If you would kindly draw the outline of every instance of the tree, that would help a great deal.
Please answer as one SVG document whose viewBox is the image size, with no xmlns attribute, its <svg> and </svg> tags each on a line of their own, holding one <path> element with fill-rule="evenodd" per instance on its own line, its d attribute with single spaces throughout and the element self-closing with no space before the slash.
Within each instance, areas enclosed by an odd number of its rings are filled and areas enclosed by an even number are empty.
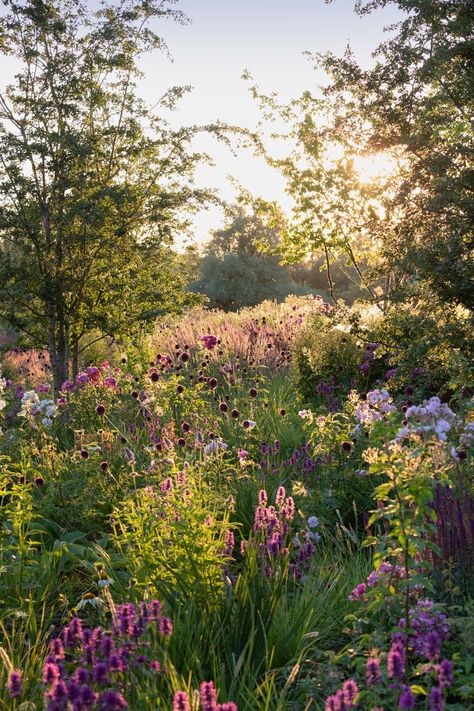
<svg viewBox="0 0 474 711">
<path fill-rule="evenodd" d="M 253 197 L 245 191 L 241 191 L 236 203 L 227 206 L 224 226 L 212 233 L 212 237 L 205 247 L 205 253 L 200 266 L 200 277 L 189 286 L 194 291 L 205 294 L 208 298 L 212 308 L 219 308 L 227 311 L 255 305 L 265 300 L 272 299 L 282 301 L 290 294 L 304 295 L 312 290 L 295 283 L 287 266 L 281 265 L 277 254 L 286 220 L 280 208 L 276 203 Z"/>
<path fill-rule="evenodd" d="M 471 0 L 396 0 L 396 4 L 404 14 L 395 35 L 377 49 L 375 66 L 367 70 L 361 69 L 349 51 L 343 59 L 329 54 L 323 58 L 323 65 L 333 79 L 325 94 L 348 104 L 347 95 L 352 103 L 351 115 L 358 114 L 367 127 L 367 148 L 372 151 L 397 151 L 405 156 L 406 168 L 387 209 L 395 218 L 389 241 L 384 239 L 384 256 L 388 267 L 402 276 L 423 281 L 446 301 L 462 304 L 472 310 L 474 305 L 474 5 Z M 362 16 L 388 4 L 388 0 L 357 0 L 356 11 Z M 342 123 L 339 128 L 343 131 L 349 126 Z"/>
<path fill-rule="evenodd" d="M 202 156 L 190 152 L 190 143 L 199 127 L 173 130 L 138 98 L 136 83 L 140 75 L 137 62 L 144 52 L 162 48 L 164 43 L 153 28 L 153 22 L 166 17 L 183 23 L 185 17 L 172 7 L 173 0 L 105 0 L 95 12 L 76 0 L 4 0 L 6 12 L 0 19 L 0 48 L 4 56 L 13 57 L 19 68 L 12 84 L 0 96 L 0 315 L 35 346 L 48 348 L 56 392 L 69 374 L 71 359 L 76 366 L 80 339 L 95 328 L 108 335 L 132 333 L 166 309 L 177 308 L 191 297 L 184 292 L 185 273 L 171 251 L 173 234 L 187 226 L 182 210 L 194 210 L 211 195 L 192 187 L 193 169 Z M 157 104 L 173 108 L 185 89 L 173 88 Z"/>
</svg>

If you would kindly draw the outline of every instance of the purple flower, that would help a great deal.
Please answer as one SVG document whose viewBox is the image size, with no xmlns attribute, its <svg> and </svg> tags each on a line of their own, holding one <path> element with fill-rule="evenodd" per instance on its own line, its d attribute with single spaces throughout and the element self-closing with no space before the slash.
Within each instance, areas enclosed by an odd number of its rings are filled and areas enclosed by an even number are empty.
<svg viewBox="0 0 474 711">
<path fill-rule="evenodd" d="M 415 708 L 415 698 L 413 693 L 410 688 L 406 686 L 400 695 L 398 708 L 401 709 L 410 710 Z"/>
<path fill-rule="evenodd" d="M 428 700 L 429 700 L 429 707 L 430 711 L 444 711 L 445 707 L 442 691 L 439 687 L 433 687 L 430 692 Z"/>
<path fill-rule="evenodd" d="M 424 652 L 427 657 L 431 660 L 438 657 L 441 651 L 442 641 L 439 635 L 436 630 L 432 630 L 425 636 L 424 647 Z"/>
<path fill-rule="evenodd" d="M 214 685 L 212 681 L 208 682 L 202 682 L 200 686 L 200 698 L 203 711 L 216 711 L 217 701 L 216 691 Z"/>
<path fill-rule="evenodd" d="M 102 705 L 101 708 L 104 711 L 120 711 L 129 707 L 124 697 L 120 693 L 113 690 L 106 690 L 99 699 Z"/>
<path fill-rule="evenodd" d="M 361 583 L 355 587 L 352 591 L 348 597 L 349 600 L 354 601 L 360 600 L 364 599 L 366 591 L 367 591 L 367 587 L 365 583 Z"/>
<path fill-rule="evenodd" d="M 367 660 L 366 667 L 366 682 L 367 686 L 378 685 L 381 681 L 380 662 L 376 657 L 371 657 Z"/>
<path fill-rule="evenodd" d="M 81 690 L 81 694 L 80 698 L 81 704 L 87 708 L 92 707 L 95 702 L 97 698 L 96 694 L 90 686 L 83 686 Z"/>
<path fill-rule="evenodd" d="M 443 688 L 450 688 L 452 684 L 453 680 L 453 663 L 447 659 L 443 659 L 440 664 L 439 670 L 439 674 L 438 678 L 440 687 Z"/>
<path fill-rule="evenodd" d="M 349 708 L 353 704 L 358 694 L 358 686 L 354 679 L 349 679 L 344 682 L 342 689 L 345 703 Z"/>
<path fill-rule="evenodd" d="M 60 676 L 61 676 L 59 667 L 54 663 L 46 662 L 43 668 L 43 683 L 49 685 L 53 684 L 55 681 L 59 680 Z"/>
<path fill-rule="evenodd" d="M 22 676 L 20 671 L 16 670 L 12 670 L 9 675 L 8 680 L 7 687 L 9 695 L 12 698 L 20 697 L 22 694 Z"/>
<path fill-rule="evenodd" d="M 92 676 L 95 683 L 105 684 L 109 683 L 107 672 L 107 665 L 103 662 L 100 661 L 93 665 Z"/>
<path fill-rule="evenodd" d="M 387 663 L 387 672 L 389 678 L 401 679 L 404 672 L 404 654 L 403 649 L 400 644 L 394 642 L 388 654 Z"/>
<path fill-rule="evenodd" d="M 190 711 L 190 707 L 187 692 L 177 691 L 174 696 L 173 701 L 173 711 Z"/>
<path fill-rule="evenodd" d="M 86 668 L 82 667 L 78 667 L 75 672 L 74 674 L 74 678 L 81 684 L 87 684 L 89 681 L 90 676 L 89 672 Z"/>
<path fill-rule="evenodd" d="M 53 685 L 49 693 L 48 694 L 49 698 L 53 701 L 62 702 L 67 700 L 68 696 L 68 691 L 65 682 L 59 678 Z"/>
</svg>

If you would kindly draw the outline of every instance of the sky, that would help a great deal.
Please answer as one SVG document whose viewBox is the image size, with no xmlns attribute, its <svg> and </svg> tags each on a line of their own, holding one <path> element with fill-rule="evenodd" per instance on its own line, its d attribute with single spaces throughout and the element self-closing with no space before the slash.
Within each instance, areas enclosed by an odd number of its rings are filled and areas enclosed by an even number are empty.
<svg viewBox="0 0 474 711">
<path fill-rule="evenodd" d="M 169 61 L 163 54 L 153 54 L 142 61 L 144 76 L 140 89 L 147 101 L 153 103 L 171 85 L 193 85 L 193 91 L 182 100 L 171 118 L 175 125 L 205 124 L 218 120 L 254 130 L 259 119 L 257 107 L 249 92 L 249 84 L 242 79 L 244 69 L 248 70 L 263 93 L 276 92 L 286 102 L 308 89 L 314 89 L 320 80 L 304 52 L 324 52 L 329 50 L 341 56 L 348 43 L 363 66 L 373 63 L 371 53 L 384 38 L 384 28 L 400 20 L 401 12 L 392 5 L 362 18 L 353 12 L 354 0 L 335 0 L 329 4 L 322 0 L 180 0 L 177 5 L 191 20 L 185 27 L 166 20 L 159 29 L 169 48 L 173 61 Z M 236 195 L 236 187 L 227 178 L 231 176 L 252 193 L 268 200 L 277 200 L 285 210 L 290 210 L 290 202 L 285 194 L 283 177 L 249 150 L 239 152 L 237 158 L 225 147 L 209 137 L 198 140 L 197 148 L 211 153 L 216 166 L 199 168 L 195 180 L 200 187 L 215 187 L 225 200 L 232 201 Z M 201 244 L 208 239 L 210 230 L 222 225 L 223 216 L 220 208 L 211 208 L 195 217 L 192 230 L 194 240 Z"/>
</svg>

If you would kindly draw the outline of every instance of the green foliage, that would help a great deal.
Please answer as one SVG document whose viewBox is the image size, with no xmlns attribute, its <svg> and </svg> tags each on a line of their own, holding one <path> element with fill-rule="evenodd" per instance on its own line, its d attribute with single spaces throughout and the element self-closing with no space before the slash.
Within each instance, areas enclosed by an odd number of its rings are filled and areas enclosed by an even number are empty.
<svg viewBox="0 0 474 711">
<path fill-rule="evenodd" d="M 0 134 L 1 164 L 0 198 L 2 209 L 0 229 L 0 313 L 13 328 L 23 333 L 30 345 L 49 349 L 56 390 L 67 378 L 70 358 L 77 359 L 80 339 L 96 329 L 105 335 L 136 334 L 157 317 L 193 301 L 184 291 L 186 272 L 170 248 L 173 234 L 187 228 L 186 214 L 209 196 L 191 185 L 192 170 L 202 157 L 188 150 L 197 128 L 173 130 L 145 106 L 136 93 L 139 57 L 163 44 L 150 25 L 153 18 L 183 18 L 169 3 L 110 2 L 95 11 L 75 2 L 23 2 L 6 2 L 2 21 L 2 53 L 16 58 L 21 66 L 12 85 L 0 95 L 3 122 Z M 161 107 L 173 107 L 184 91 L 175 89 L 161 99 Z"/>
<path fill-rule="evenodd" d="M 472 208 L 474 75 L 473 42 L 474 12 L 471 0 L 456 0 L 452 2 L 413 0 L 397 0 L 396 5 L 405 13 L 394 37 L 381 44 L 377 51 L 378 60 L 372 68 L 362 69 L 349 51 L 343 58 L 327 55 L 322 64 L 333 80 L 327 92 L 341 108 L 335 130 L 348 137 L 354 133 L 354 125 L 359 126 L 369 151 L 397 150 L 402 155 L 404 163 L 400 177 L 392 186 L 394 192 L 387 202 L 387 209 L 392 218 L 385 220 L 384 252 L 387 266 L 409 292 L 414 277 L 425 281 L 444 301 L 462 304 L 473 310 L 473 261 L 472 235 L 474 214 Z M 355 5 L 362 16 L 386 5 L 385 0 L 360 1 Z"/>
<path fill-rule="evenodd" d="M 161 490 L 150 487 L 138 490 L 123 501 L 119 509 L 114 512 L 114 529 L 116 545 L 125 557 L 125 565 L 138 590 L 148 590 L 151 594 L 167 600 L 172 604 L 174 599 L 182 604 L 192 596 L 203 611 L 215 607 L 223 586 L 222 568 L 224 564 L 226 516 L 222 514 L 222 504 L 202 481 L 186 470 L 169 477 L 161 484 Z"/>
</svg>

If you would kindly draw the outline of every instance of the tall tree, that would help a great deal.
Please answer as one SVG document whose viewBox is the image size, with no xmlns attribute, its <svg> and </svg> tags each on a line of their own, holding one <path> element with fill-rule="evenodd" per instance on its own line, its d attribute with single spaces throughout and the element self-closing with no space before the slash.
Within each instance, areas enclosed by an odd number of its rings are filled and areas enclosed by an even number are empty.
<svg viewBox="0 0 474 711">
<path fill-rule="evenodd" d="M 397 150 L 404 158 L 407 167 L 387 210 L 396 217 L 388 240 L 384 240 L 384 255 L 391 268 L 400 274 L 425 282 L 445 300 L 474 308 L 474 3 L 470 0 L 392 0 L 403 13 L 401 22 L 392 31 L 392 36 L 377 49 L 375 66 L 362 70 L 349 51 L 344 58 L 326 55 L 322 63 L 333 79 L 325 94 L 341 100 L 349 95 L 352 103 L 351 113 L 359 115 L 367 128 L 367 147 L 373 151 Z M 358 0 L 354 8 L 362 16 L 390 4 L 390 0 Z M 342 122 L 338 128 L 348 129 Z"/>
<path fill-rule="evenodd" d="M 6 11 L 0 18 L 0 51 L 19 67 L 14 80 L 0 95 L 0 315 L 35 346 L 48 347 L 56 391 L 67 378 L 82 336 L 94 329 L 113 335 L 132 331 L 165 309 L 174 308 L 186 299 L 183 287 L 185 278 L 171 251 L 173 234 L 186 228 L 186 210 L 194 210 L 210 195 L 193 187 L 193 171 L 201 156 L 191 151 L 190 144 L 199 127 L 174 130 L 139 98 L 137 93 L 138 61 L 144 53 L 165 46 L 154 28 L 156 21 L 167 17 L 182 23 L 185 19 L 173 6 L 175 0 L 104 0 L 94 12 L 78 0 L 2 0 Z M 159 101 L 158 107 L 173 108 L 185 89 L 173 88 Z"/>
</svg>

